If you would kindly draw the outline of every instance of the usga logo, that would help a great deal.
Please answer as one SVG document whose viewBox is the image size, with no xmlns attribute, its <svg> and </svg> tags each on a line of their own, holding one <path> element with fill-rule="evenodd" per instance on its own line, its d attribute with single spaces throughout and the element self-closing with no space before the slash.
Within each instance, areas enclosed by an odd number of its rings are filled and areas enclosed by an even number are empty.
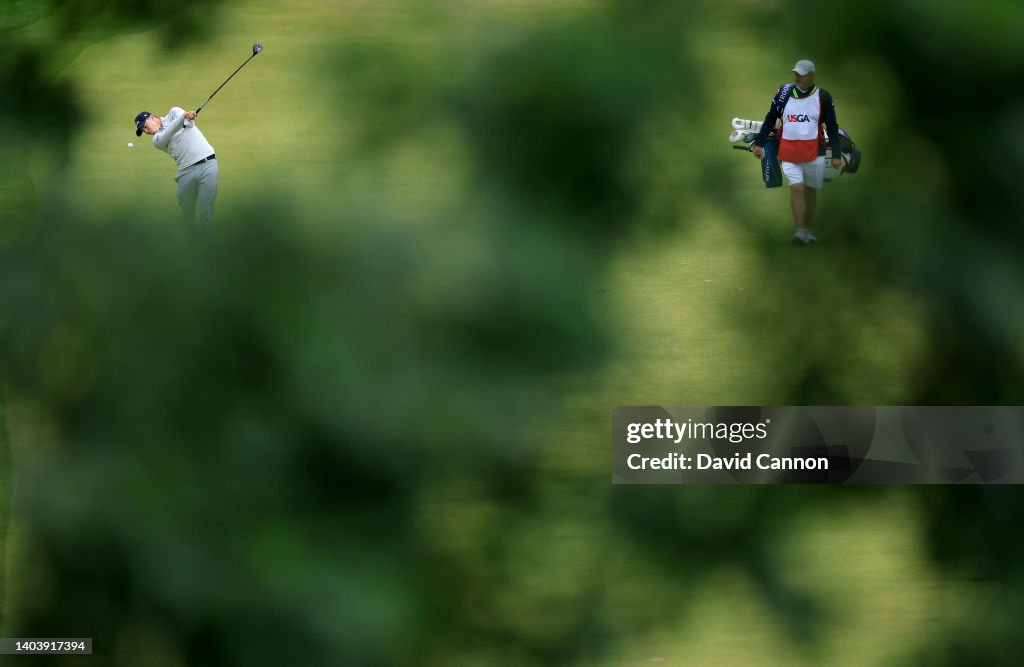
<svg viewBox="0 0 1024 667">
<path fill-rule="evenodd" d="M 814 122 L 809 115 L 803 114 L 790 114 L 788 117 L 788 122 Z"/>
</svg>

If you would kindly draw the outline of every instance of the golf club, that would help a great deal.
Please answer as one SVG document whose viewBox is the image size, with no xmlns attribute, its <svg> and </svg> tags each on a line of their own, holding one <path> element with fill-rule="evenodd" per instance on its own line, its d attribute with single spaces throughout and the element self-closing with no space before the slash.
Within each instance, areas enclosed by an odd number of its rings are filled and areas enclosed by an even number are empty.
<svg viewBox="0 0 1024 667">
<path fill-rule="evenodd" d="M 236 74 L 254 57 L 258 54 L 263 51 L 263 46 L 258 43 L 254 43 L 252 47 L 252 55 L 235 70 L 197 109 L 195 113 L 198 114 L 202 109 L 219 91 Z"/>
<path fill-rule="evenodd" d="M 749 120 L 736 117 L 732 119 L 732 128 L 738 130 L 748 130 L 759 131 L 762 124 L 762 121 Z"/>
<path fill-rule="evenodd" d="M 750 143 L 756 139 L 758 133 L 747 130 L 735 130 L 730 134 L 729 139 L 730 143 L 740 143 L 738 142 Z"/>
</svg>

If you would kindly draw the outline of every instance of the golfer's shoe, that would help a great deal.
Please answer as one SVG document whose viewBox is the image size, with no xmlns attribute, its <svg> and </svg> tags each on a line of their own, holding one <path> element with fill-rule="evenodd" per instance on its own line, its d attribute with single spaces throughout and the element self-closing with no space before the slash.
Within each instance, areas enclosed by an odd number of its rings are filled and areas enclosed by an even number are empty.
<svg viewBox="0 0 1024 667">
<path fill-rule="evenodd" d="M 799 247 L 807 246 L 818 243 L 816 237 L 812 231 L 808 229 L 799 229 L 793 237 L 792 242 L 793 245 Z"/>
</svg>

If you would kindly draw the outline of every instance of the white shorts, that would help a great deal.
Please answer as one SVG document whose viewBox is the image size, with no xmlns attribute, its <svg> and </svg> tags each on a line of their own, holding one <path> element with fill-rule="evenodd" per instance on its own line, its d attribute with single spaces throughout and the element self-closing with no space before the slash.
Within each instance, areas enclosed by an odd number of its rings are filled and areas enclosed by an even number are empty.
<svg viewBox="0 0 1024 667">
<path fill-rule="evenodd" d="M 781 161 L 782 170 L 791 186 L 804 182 L 807 187 L 818 189 L 823 187 L 825 164 L 825 160 L 824 156 L 819 156 L 812 162 L 796 163 Z"/>
</svg>

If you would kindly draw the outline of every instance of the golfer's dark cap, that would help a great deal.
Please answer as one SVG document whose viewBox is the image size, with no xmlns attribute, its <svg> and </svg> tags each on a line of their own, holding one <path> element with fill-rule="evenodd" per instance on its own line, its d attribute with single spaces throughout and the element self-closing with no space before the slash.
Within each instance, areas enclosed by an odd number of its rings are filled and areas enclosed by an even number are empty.
<svg viewBox="0 0 1024 667">
<path fill-rule="evenodd" d="M 147 119 L 150 117 L 151 113 L 147 111 L 143 111 L 137 115 L 135 119 L 136 131 L 136 137 L 141 136 L 143 127 Z"/>
</svg>

